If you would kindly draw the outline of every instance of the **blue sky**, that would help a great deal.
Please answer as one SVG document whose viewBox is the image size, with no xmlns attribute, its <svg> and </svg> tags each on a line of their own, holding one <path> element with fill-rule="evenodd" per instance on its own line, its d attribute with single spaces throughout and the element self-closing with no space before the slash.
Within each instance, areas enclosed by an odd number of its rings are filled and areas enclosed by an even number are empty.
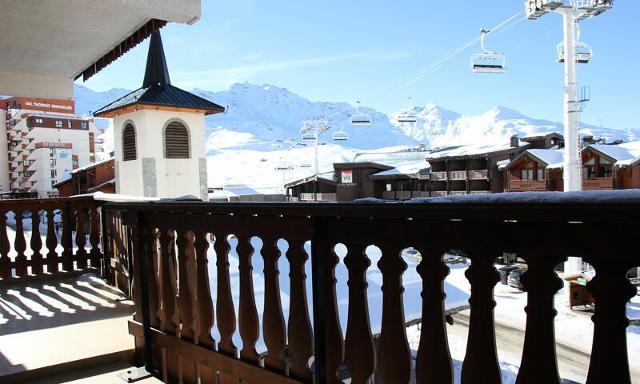
<svg viewBox="0 0 640 384">
<path fill-rule="evenodd" d="M 162 30 L 172 83 L 186 89 L 199 88 L 214 91 L 225 90 L 235 82 L 266 83 L 286 88 L 311 100 L 361 102 L 388 114 L 405 106 L 407 96 L 411 96 L 415 104 L 436 103 L 445 108 L 469 115 L 481 113 L 497 105 L 513 108 L 533 117 L 562 122 L 563 66 L 555 62 L 555 47 L 562 37 L 562 16 L 550 13 L 537 21 L 514 21 L 488 38 L 486 48 L 506 53 L 508 72 L 503 75 L 474 75 L 469 68 L 469 56 L 480 48 L 476 44 L 426 76 L 407 84 L 432 63 L 477 36 L 481 28 L 490 28 L 523 10 L 523 0 L 398 1 L 378 0 L 325 0 L 321 2 L 280 0 L 236 0 L 228 2 L 202 0 L 202 19 L 193 26 L 170 24 Z M 578 66 L 579 83 L 591 86 L 591 100 L 581 118 L 587 123 L 620 128 L 638 128 L 637 109 L 640 84 L 638 71 L 640 56 L 640 0 L 618 0 L 613 9 L 597 17 L 581 23 L 581 38 L 595 49 L 592 63 Z M 84 84 L 93 90 L 103 91 L 115 87 L 138 88 L 142 81 L 147 45 L 146 41 Z"/>
</svg>

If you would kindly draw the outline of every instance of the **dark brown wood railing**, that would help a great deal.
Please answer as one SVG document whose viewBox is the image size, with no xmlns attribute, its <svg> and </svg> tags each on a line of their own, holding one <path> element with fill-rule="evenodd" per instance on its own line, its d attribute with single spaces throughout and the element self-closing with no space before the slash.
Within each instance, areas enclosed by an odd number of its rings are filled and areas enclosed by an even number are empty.
<svg viewBox="0 0 640 384">
<path fill-rule="evenodd" d="M 102 263 L 100 214 L 97 203 L 89 196 L 79 198 L 43 199 L 33 199 L 0 201 L 0 282 L 22 280 L 35 277 L 60 275 L 90 271 L 100 271 Z"/>
<path fill-rule="evenodd" d="M 446 336 L 443 283 L 449 270 L 442 260 L 443 253 L 452 249 L 464 251 L 472 261 L 467 274 L 471 284 L 471 313 L 467 350 L 462 369 L 462 383 L 500 383 L 500 376 L 494 331 L 493 289 L 499 278 L 492 262 L 504 252 L 516 253 L 530 266 L 522 281 L 528 294 L 525 341 L 517 384 L 560 383 L 555 352 L 553 296 L 562 285 L 553 268 L 569 255 L 581 256 L 595 267 L 597 275 L 587 286 L 596 302 L 593 343 L 587 383 L 630 383 L 627 353 L 625 305 L 635 292 L 624 273 L 640 263 L 637 250 L 632 240 L 640 229 L 640 195 L 630 193 L 607 199 L 594 198 L 575 201 L 572 195 L 545 194 L 538 202 L 520 201 L 469 200 L 465 203 L 307 204 L 212 204 L 178 203 L 106 204 L 106 210 L 126 212 L 124 223 L 132 231 L 136 315 L 129 328 L 146 354 L 146 367 L 168 382 L 178 380 L 188 383 L 254 383 L 339 382 L 348 375 L 354 383 L 366 383 L 375 375 L 387 383 L 408 383 L 413 374 L 417 383 L 452 383 L 452 365 Z M 416 270 L 422 278 L 422 295 L 409 300 L 422 300 L 421 334 L 415 362 L 411 358 L 405 328 L 402 278 L 407 266 L 400 253 L 409 246 L 420 251 L 422 258 Z M 383 253 L 378 265 L 382 274 L 382 325 L 376 344 L 370 323 L 365 272 L 371 265 L 364 249 L 375 244 Z M 333 248 L 340 242 L 349 250 L 344 260 L 348 273 L 348 321 L 342 330 L 336 295 L 335 269 L 339 260 Z M 285 321 L 280 293 L 279 259 L 286 256 L 289 268 L 289 318 Z M 256 273 L 264 279 L 264 308 L 261 314 L 256 305 L 253 277 Z M 262 241 L 263 271 L 252 269 L 257 256 L 250 240 L 257 235 Z M 229 263 L 230 235 L 237 237 L 238 269 Z M 305 265 L 311 263 L 313 304 L 307 301 Z M 278 239 L 286 240 L 289 248 L 284 256 L 277 244 Z M 232 289 L 230 272 L 237 272 L 240 284 Z M 241 350 L 233 342 L 238 333 L 242 341 Z M 262 335 L 264 350 L 256 348 Z M 304 244 L 311 240 L 310 255 Z"/>
</svg>

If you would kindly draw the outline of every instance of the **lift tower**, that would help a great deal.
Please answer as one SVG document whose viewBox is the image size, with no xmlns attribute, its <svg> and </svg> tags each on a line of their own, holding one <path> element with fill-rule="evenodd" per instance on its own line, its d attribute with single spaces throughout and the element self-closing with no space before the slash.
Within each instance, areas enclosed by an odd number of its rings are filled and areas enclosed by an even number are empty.
<svg viewBox="0 0 640 384">
<path fill-rule="evenodd" d="M 579 132 L 579 117 L 581 100 L 577 97 L 576 63 L 580 60 L 576 53 L 577 35 L 577 23 L 582 20 L 596 16 L 613 7 L 613 0 L 529 0 L 524 3 L 527 19 L 535 20 L 548 13 L 555 12 L 563 15 L 564 29 L 564 62 L 565 74 L 564 113 L 564 137 L 565 145 L 564 168 L 564 191 L 578 191 L 582 189 L 581 164 L 579 153 L 580 149 Z"/>
</svg>

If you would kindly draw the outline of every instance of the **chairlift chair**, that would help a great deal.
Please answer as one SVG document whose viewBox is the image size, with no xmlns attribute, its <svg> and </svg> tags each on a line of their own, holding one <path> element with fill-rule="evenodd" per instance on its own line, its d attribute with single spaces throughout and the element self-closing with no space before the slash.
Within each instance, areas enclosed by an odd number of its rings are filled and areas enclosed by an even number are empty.
<svg viewBox="0 0 640 384">
<path fill-rule="evenodd" d="M 332 138 L 335 141 L 344 141 L 348 140 L 348 135 L 346 131 L 344 131 L 344 127 L 342 123 L 340 123 L 340 130 L 333 133 Z"/>
<path fill-rule="evenodd" d="M 398 115 L 397 120 L 400 123 L 408 123 L 412 124 L 417 122 L 418 118 L 413 111 L 413 107 L 411 104 L 411 97 L 407 97 L 408 105 L 406 110 L 402 112 Z"/>
<path fill-rule="evenodd" d="M 359 107 L 360 101 L 356 101 L 356 108 L 355 112 L 351 117 L 350 121 L 351 125 L 358 126 L 368 126 L 372 124 L 372 119 L 370 115 L 366 113 L 360 113 L 359 111 Z"/>
<path fill-rule="evenodd" d="M 315 137 L 312 133 L 308 132 L 304 132 L 306 133 L 303 133 L 301 138 L 303 142 L 311 142 L 315 141 Z"/>
<path fill-rule="evenodd" d="M 592 48 L 586 44 L 582 42 L 577 42 L 575 47 L 576 51 L 576 63 L 583 64 L 589 63 L 591 61 L 593 54 Z M 564 43 L 562 42 L 557 45 L 558 60 L 556 61 L 559 63 L 565 63 L 565 56 Z"/>
<path fill-rule="evenodd" d="M 482 52 L 472 55 L 470 62 L 471 68 L 474 73 L 504 73 L 506 70 L 506 58 L 504 54 L 490 51 L 485 48 L 484 43 L 485 38 L 489 31 L 482 29 L 481 34 L 480 41 Z"/>
</svg>

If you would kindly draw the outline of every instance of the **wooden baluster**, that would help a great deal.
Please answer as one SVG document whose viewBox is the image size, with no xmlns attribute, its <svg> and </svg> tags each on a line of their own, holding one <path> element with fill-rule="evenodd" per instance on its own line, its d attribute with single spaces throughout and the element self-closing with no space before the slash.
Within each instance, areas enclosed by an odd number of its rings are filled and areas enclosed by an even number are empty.
<svg viewBox="0 0 640 384">
<path fill-rule="evenodd" d="M 311 380 L 312 376 L 309 367 L 309 360 L 313 353 L 313 336 L 309 316 L 309 312 L 307 300 L 306 283 L 305 264 L 308 259 L 308 255 L 304 249 L 304 241 L 300 240 L 289 240 L 289 248 L 286 255 L 290 265 L 290 307 L 288 323 L 288 331 L 289 351 L 291 359 L 291 363 L 289 368 L 291 377 L 303 380 Z"/>
<path fill-rule="evenodd" d="M 416 383 L 453 383 L 452 367 L 446 332 L 444 309 L 444 300 L 446 296 L 444 292 L 444 279 L 449 274 L 449 269 L 442 260 L 443 251 L 421 249 L 422 260 L 416 269 L 422 280 L 422 320 L 420 340 L 416 360 Z"/>
<path fill-rule="evenodd" d="M 230 246 L 227 240 L 227 234 L 218 233 L 215 236 L 214 248 L 216 253 L 217 279 L 217 320 L 219 333 L 221 338 L 218 344 L 218 351 L 231 356 L 236 357 L 237 353 L 237 349 L 232 340 L 233 335 L 236 329 L 236 322 L 235 311 L 231 292 L 229 272 L 229 261 L 228 261 Z M 220 384 L 229 384 L 237 382 L 232 376 L 220 370 L 218 379 Z"/>
<path fill-rule="evenodd" d="M 26 242 L 24 233 L 23 220 L 23 211 L 15 211 L 16 231 L 16 235 L 14 243 L 14 248 L 17 253 L 15 260 L 16 275 L 19 277 L 26 277 L 28 273 L 27 268 L 27 259 L 25 255 L 26 247 Z"/>
<path fill-rule="evenodd" d="M 379 340 L 378 355 L 378 369 L 381 377 L 385 383 L 409 383 L 411 375 L 411 359 L 409 347 L 405 331 L 405 321 L 404 317 L 402 275 L 408 266 L 401 257 L 401 247 L 390 244 L 381 245 L 382 255 L 378 265 L 383 277 L 383 283 L 382 288 L 383 298 L 381 332 Z"/>
<path fill-rule="evenodd" d="M 48 250 L 47 255 L 46 262 L 47 268 L 47 272 L 53 274 L 57 273 L 59 270 L 58 255 L 56 249 L 58 242 L 56 233 L 55 228 L 55 221 L 54 219 L 55 215 L 53 207 L 46 210 L 47 220 L 47 233 L 45 242 Z"/>
<path fill-rule="evenodd" d="M 195 287 L 195 251 L 193 246 L 194 240 L 192 232 L 182 231 L 178 231 L 176 243 L 178 251 L 178 257 L 177 261 L 178 267 L 178 320 L 180 332 L 180 338 L 188 342 L 193 342 L 194 338 L 194 318 L 193 314 L 194 308 L 194 303 Z M 183 382 L 188 383 L 192 383 L 197 382 L 196 366 L 195 362 L 181 355 L 181 377 Z"/>
<path fill-rule="evenodd" d="M 40 226 L 40 211 L 32 211 L 32 229 L 30 243 L 30 247 L 33 252 L 31 259 L 31 274 L 37 276 L 42 275 L 43 271 L 43 258 L 41 252 L 42 245 L 42 241 L 39 228 Z"/>
<path fill-rule="evenodd" d="M 273 370 L 284 372 L 286 364 L 280 358 L 286 344 L 285 336 L 285 331 L 284 317 L 282 311 L 279 283 L 279 278 L 278 259 L 282 255 L 277 245 L 277 239 L 273 238 L 265 238 L 261 253 L 264 260 L 264 274 L 265 292 L 263 320 L 263 333 L 268 352 L 265 361 L 265 366 Z"/>
<path fill-rule="evenodd" d="M 95 269 L 100 269 L 100 261 L 102 257 L 102 252 L 100 249 L 100 227 L 101 225 L 100 216 L 98 212 L 98 208 L 93 204 L 90 209 L 90 240 L 91 248 L 90 253 L 91 267 Z M 153 243 L 157 246 L 156 242 L 155 231 L 151 234 L 155 236 L 153 236 Z M 108 265 L 104 265 L 105 269 L 110 267 Z"/>
<path fill-rule="evenodd" d="M 259 336 L 259 321 L 256 307 L 252 273 L 253 269 L 251 258 L 254 252 L 249 236 L 238 236 L 237 252 L 239 259 L 240 295 L 239 312 L 239 326 L 243 347 L 240 353 L 241 358 L 254 364 L 258 364 L 259 356 L 256 350 L 255 346 Z"/>
<path fill-rule="evenodd" d="M 218 327 L 221 338 L 218 344 L 219 351 L 235 357 L 237 351 L 236 347 L 233 343 L 232 338 L 236 328 L 236 319 L 230 285 L 228 256 L 230 248 L 227 238 L 227 234 L 218 233 L 215 236 L 214 248 L 216 253 L 217 279 L 217 319 Z"/>
<path fill-rule="evenodd" d="M 315 275 L 313 283 L 314 288 L 319 287 L 319 290 L 314 290 L 314 324 L 322 322 L 324 326 L 323 335 L 320 330 L 314 329 L 315 353 L 321 353 L 324 349 L 324 358 L 325 372 L 320 374 L 325 376 L 324 381 L 329 384 L 340 383 L 339 370 L 344 358 L 344 345 L 338 310 L 336 294 L 336 287 L 335 268 L 339 261 L 332 244 L 326 238 L 329 224 L 326 220 L 315 219 L 312 243 L 312 270 Z M 322 320 L 317 318 L 322 316 Z"/>
<path fill-rule="evenodd" d="M 375 369 L 375 355 L 368 310 L 366 270 L 371 264 L 366 255 L 366 245 L 360 244 L 354 245 L 349 248 L 344 261 L 348 269 L 349 278 L 348 282 L 349 294 L 348 320 L 345 341 L 345 358 L 353 383 L 368 383 Z"/>
<path fill-rule="evenodd" d="M 631 383 L 627 351 L 626 329 L 629 323 L 626 313 L 626 305 L 629 300 L 636 295 L 636 289 L 629 281 L 626 276 L 626 272 L 635 265 L 621 262 L 611 262 L 611 257 L 602 257 L 596 260 L 589 260 L 596 270 L 596 275 L 587 285 L 588 290 L 592 293 L 595 303 L 595 313 L 592 318 L 594 325 L 594 330 L 590 364 L 587 379 L 587 384 L 604 383 Z M 628 250 L 629 254 L 635 250 Z"/>
<path fill-rule="evenodd" d="M 147 238 L 148 242 L 147 259 L 149 294 L 148 292 L 149 301 L 150 323 L 153 328 L 160 328 L 159 312 L 160 308 L 160 282 L 158 277 L 159 273 L 159 238 L 158 240 L 159 232 L 155 227 L 148 230 Z"/>
<path fill-rule="evenodd" d="M 62 213 L 62 228 L 61 243 L 63 248 L 62 255 L 62 267 L 64 271 L 69 272 L 74 270 L 73 258 L 72 239 L 72 226 L 74 221 L 73 218 L 73 211 L 71 208 L 69 203 L 67 202 L 64 206 Z"/>
<path fill-rule="evenodd" d="M 471 254 L 472 263 L 465 273 L 471 284 L 471 297 L 469 301 L 471 309 L 467 347 L 462 369 L 461 384 L 470 384 L 479 382 L 488 384 L 492 383 L 501 384 L 501 374 L 497 356 L 496 347 L 494 319 L 494 309 L 496 305 L 493 294 L 494 287 L 499 280 L 499 274 L 493 265 L 494 256 L 486 254 Z"/>
<path fill-rule="evenodd" d="M 196 269 L 196 296 L 194 328 L 195 340 L 196 343 L 209 349 L 215 348 L 215 343 L 211 335 L 211 330 L 214 323 L 214 311 L 210 291 L 210 284 L 209 280 L 207 251 L 209 247 L 209 243 L 207 240 L 208 233 L 204 232 L 195 232 Z M 202 384 L 216 384 L 216 372 L 212 368 L 198 363 L 198 373 Z"/>
<path fill-rule="evenodd" d="M 11 268 L 11 261 L 9 257 L 10 245 L 7 233 L 6 220 L 6 211 L 0 211 L 0 278 L 4 279 L 8 279 L 12 277 Z"/>
<path fill-rule="evenodd" d="M 549 383 L 560 383 L 556 357 L 554 330 L 554 318 L 557 312 L 554 308 L 554 295 L 562 286 L 562 282 L 554 271 L 554 266 L 562 260 L 558 258 L 544 258 L 524 254 L 519 256 L 526 260 L 528 264 L 528 270 L 521 277 L 523 288 L 527 293 L 527 305 L 525 309 L 527 316 L 525 336 L 521 363 L 516 382 L 518 384 Z"/>
<path fill-rule="evenodd" d="M 76 212 L 76 230 L 75 243 L 78 248 L 76 252 L 76 257 L 75 257 L 78 270 L 87 270 L 87 253 L 85 247 L 86 243 L 85 226 L 85 219 L 86 213 L 85 208 L 79 207 Z"/>
<path fill-rule="evenodd" d="M 177 300 L 176 288 L 175 259 L 174 236 L 173 230 L 161 229 L 159 235 L 160 251 L 159 266 L 160 304 L 158 314 L 161 330 L 168 334 L 177 334 L 174 320 L 176 312 Z M 162 375 L 165 381 L 172 379 L 177 380 L 179 373 L 178 356 L 169 349 L 164 349 L 163 362 L 164 360 Z"/>
</svg>

